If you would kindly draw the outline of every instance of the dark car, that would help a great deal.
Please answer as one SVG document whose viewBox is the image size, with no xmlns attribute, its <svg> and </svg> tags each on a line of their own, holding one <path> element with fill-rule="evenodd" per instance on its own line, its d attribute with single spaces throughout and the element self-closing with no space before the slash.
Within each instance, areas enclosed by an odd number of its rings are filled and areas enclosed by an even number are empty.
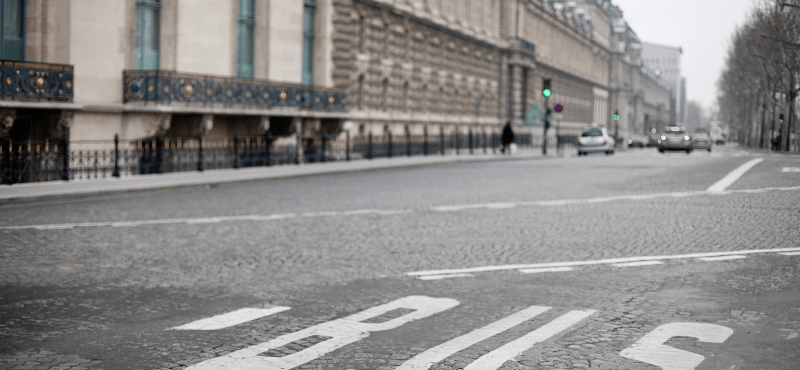
<svg viewBox="0 0 800 370">
<path fill-rule="evenodd" d="M 692 152 L 692 138 L 688 135 L 683 127 L 672 126 L 674 127 L 667 127 L 658 140 L 658 150 L 662 153 L 667 150 L 684 151 L 688 154 Z"/>
<path fill-rule="evenodd" d="M 628 147 L 640 147 L 642 148 L 646 146 L 648 142 L 648 138 L 644 136 L 635 135 L 630 137 L 627 141 L 628 145 Z"/>
</svg>

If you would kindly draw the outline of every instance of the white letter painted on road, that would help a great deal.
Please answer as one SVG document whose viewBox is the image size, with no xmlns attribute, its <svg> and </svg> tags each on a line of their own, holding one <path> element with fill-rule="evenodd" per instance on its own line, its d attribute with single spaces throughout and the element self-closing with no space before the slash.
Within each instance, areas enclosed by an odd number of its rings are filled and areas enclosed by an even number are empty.
<svg viewBox="0 0 800 370">
<path fill-rule="evenodd" d="M 498 369 L 507 361 L 521 354 L 537 343 L 542 342 L 586 318 L 593 314 L 596 310 L 588 310 L 584 311 L 576 310 L 565 314 L 537 329 L 484 355 L 464 368 L 464 370 L 494 370 Z"/>
<path fill-rule="evenodd" d="M 693 370 L 704 360 L 704 356 L 686 351 L 663 345 L 669 339 L 676 336 L 691 337 L 703 342 L 722 343 L 733 333 L 732 329 L 715 324 L 693 323 L 685 323 L 677 322 L 660 326 L 620 353 L 621 356 L 627 358 L 657 366 L 665 370 Z"/>
<path fill-rule="evenodd" d="M 371 308 L 347 317 L 323 323 L 292 333 L 281 336 L 267 342 L 259 344 L 191 366 L 186 370 L 215 370 L 226 369 L 249 370 L 281 370 L 292 369 L 309 362 L 337 349 L 358 341 L 369 336 L 369 332 L 390 330 L 412 321 L 422 319 L 456 306 L 460 303 L 453 299 L 422 296 L 409 296 Z M 312 336 L 321 336 L 330 338 L 302 350 L 282 357 L 270 357 L 262 355 L 266 352 Z M 416 311 L 379 323 L 367 323 L 363 321 L 382 315 L 396 309 L 412 309 Z"/>
<path fill-rule="evenodd" d="M 464 349 L 477 343 L 514 327 L 550 309 L 549 307 L 537 306 L 532 306 L 483 327 L 432 348 L 424 352 L 405 362 L 394 370 L 427 370 L 434 364 L 445 359 L 459 351 Z"/>
<path fill-rule="evenodd" d="M 276 306 L 268 308 L 243 308 L 238 310 L 215 316 L 199 320 L 186 324 L 172 328 L 171 330 L 217 330 L 237 325 L 285 311 L 290 309 L 290 307 Z"/>
</svg>

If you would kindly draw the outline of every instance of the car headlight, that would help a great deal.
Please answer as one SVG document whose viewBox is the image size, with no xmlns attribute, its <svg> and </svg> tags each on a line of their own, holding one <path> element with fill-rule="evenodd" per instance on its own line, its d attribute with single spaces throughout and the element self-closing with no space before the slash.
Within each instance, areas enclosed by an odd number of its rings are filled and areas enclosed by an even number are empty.
<svg viewBox="0 0 800 370">
<path fill-rule="evenodd" d="M 663 141 L 660 139 L 657 141 L 658 143 L 659 144 Z"/>
<path fill-rule="evenodd" d="M 632 144 L 632 140 L 630 138 L 628 141 L 628 144 Z"/>
<path fill-rule="evenodd" d="M 662 135 L 660 139 L 661 140 L 666 140 L 666 136 Z"/>
<path fill-rule="evenodd" d="M 686 141 L 690 140 L 690 138 L 687 134 L 685 137 L 684 135 L 684 140 L 688 140 Z"/>
</svg>

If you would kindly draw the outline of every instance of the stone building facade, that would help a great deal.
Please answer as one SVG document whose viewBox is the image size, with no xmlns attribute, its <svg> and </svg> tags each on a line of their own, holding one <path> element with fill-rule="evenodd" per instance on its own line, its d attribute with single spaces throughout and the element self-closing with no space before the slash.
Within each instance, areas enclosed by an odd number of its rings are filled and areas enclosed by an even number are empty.
<svg viewBox="0 0 800 370">
<path fill-rule="evenodd" d="M 565 108 L 555 121 L 558 134 L 573 135 L 591 124 L 609 126 L 623 136 L 644 131 L 649 124 L 663 120 L 665 96 L 669 94 L 662 81 L 642 66 L 638 39 L 625 22 L 621 11 L 608 0 L 551 1 L 531 0 L 15 0 L 19 5 L 18 18 L 23 24 L 23 56 L 4 55 L 4 71 L 12 81 L 0 101 L 1 135 L 18 140 L 39 140 L 69 135 L 72 140 L 107 139 L 118 134 L 123 141 L 155 136 L 180 137 L 202 134 L 219 136 L 272 134 L 296 141 L 295 135 L 329 134 L 372 135 L 468 132 L 494 132 L 509 120 L 520 130 L 541 133 L 545 99 L 541 93 L 543 78 L 551 78 L 553 94 L 547 105 L 561 104 Z M 615 110 L 623 117 L 612 123 Z"/>
</svg>

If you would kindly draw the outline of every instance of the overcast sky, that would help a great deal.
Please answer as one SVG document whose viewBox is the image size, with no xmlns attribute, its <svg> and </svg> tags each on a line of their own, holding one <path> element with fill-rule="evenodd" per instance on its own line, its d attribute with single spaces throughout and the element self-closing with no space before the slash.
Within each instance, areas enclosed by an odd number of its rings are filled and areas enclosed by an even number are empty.
<svg viewBox="0 0 800 370">
<path fill-rule="evenodd" d="M 620 6 L 625 18 L 642 41 L 683 47 L 682 73 L 687 79 L 687 100 L 695 100 L 701 102 L 706 109 L 716 101 L 716 82 L 723 67 L 732 34 L 736 27 L 743 24 L 754 5 L 756 0 L 612 0 L 612 4 Z"/>
</svg>

